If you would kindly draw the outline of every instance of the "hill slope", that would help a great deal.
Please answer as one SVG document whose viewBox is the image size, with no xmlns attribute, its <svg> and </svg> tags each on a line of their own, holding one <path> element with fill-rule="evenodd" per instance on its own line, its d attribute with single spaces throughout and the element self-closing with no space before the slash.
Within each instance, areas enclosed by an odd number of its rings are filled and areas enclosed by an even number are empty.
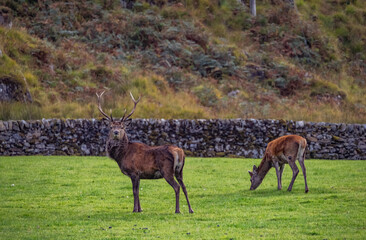
<svg viewBox="0 0 366 240">
<path fill-rule="evenodd" d="M 290 8 L 280 0 L 265 0 L 257 2 L 257 18 L 251 18 L 248 7 L 235 0 L 217 1 L 156 1 L 158 5 L 137 1 L 131 9 L 122 8 L 118 1 L 14 1 L 2 0 L 1 14 L 6 17 L 0 29 L 0 48 L 2 52 L 0 59 L 0 82 L 11 82 L 18 86 L 20 94 L 30 93 L 33 102 L 0 102 L 0 119 L 13 119 L 98 117 L 95 93 L 106 89 L 111 90 L 105 95 L 104 109 L 113 111 L 113 116 L 120 116 L 125 108 L 131 108 L 132 102 L 129 98 L 129 92 L 143 97 L 133 117 L 155 118 L 278 118 L 298 120 L 366 123 L 366 52 L 366 7 L 359 1 L 328 0 L 296 1 L 297 9 Z M 6 26 L 11 21 L 13 27 Z"/>
</svg>

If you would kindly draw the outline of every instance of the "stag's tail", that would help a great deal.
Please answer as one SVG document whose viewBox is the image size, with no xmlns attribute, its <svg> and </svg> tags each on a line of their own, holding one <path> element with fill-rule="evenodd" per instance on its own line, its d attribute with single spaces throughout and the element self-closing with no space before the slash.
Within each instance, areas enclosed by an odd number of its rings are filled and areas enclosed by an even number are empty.
<svg viewBox="0 0 366 240">
<path fill-rule="evenodd" d="M 299 141 L 298 145 L 299 143 L 299 145 L 297 153 L 297 159 L 300 161 L 304 161 L 305 156 L 305 152 L 307 144 L 306 140 L 305 139 L 301 139 L 303 140 Z"/>
<path fill-rule="evenodd" d="M 181 148 L 175 147 L 171 149 L 171 152 L 173 156 L 174 160 L 174 169 L 175 173 L 180 173 L 182 170 L 184 165 L 185 157 L 184 151 Z"/>
</svg>

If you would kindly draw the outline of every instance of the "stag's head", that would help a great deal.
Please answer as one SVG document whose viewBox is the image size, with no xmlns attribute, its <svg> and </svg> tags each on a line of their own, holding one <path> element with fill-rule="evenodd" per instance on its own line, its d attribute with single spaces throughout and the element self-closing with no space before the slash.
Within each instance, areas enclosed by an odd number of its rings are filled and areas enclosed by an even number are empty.
<svg viewBox="0 0 366 240">
<path fill-rule="evenodd" d="M 263 178 L 258 175 L 258 169 L 254 164 L 253 166 L 253 171 L 248 171 L 251 178 L 250 177 L 251 185 L 250 190 L 255 190 L 261 183 L 263 179 Z"/>
<path fill-rule="evenodd" d="M 101 98 L 105 91 L 104 91 L 100 94 L 96 93 L 96 94 L 98 98 L 98 108 L 100 112 L 104 117 L 104 118 L 108 120 L 110 125 L 109 139 L 118 140 L 125 138 L 126 134 L 126 128 L 129 124 L 131 120 L 130 118 L 134 112 L 136 108 L 137 104 L 140 100 L 140 96 L 136 101 L 131 92 L 130 91 L 130 95 L 134 103 L 134 106 L 131 112 L 131 113 L 126 116 L 126 110 L 125 108 L 124 114 L 122 118 L 113 118 L 111 113 L 110 117 L 102 110 L 101 103 Z"/>
</svg>

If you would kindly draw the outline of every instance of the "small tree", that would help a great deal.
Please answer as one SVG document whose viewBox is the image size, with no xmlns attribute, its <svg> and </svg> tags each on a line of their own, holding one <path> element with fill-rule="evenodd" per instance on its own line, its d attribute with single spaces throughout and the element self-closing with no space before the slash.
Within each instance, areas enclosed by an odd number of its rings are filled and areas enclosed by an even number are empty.
<svg viewBox="0 0 366 240">
<path fill-rule="evenodd" d="M 255 17 L 256 15 L 256 0 L 250 0 L 250 5 L 251 15 Z"/>
</svg>

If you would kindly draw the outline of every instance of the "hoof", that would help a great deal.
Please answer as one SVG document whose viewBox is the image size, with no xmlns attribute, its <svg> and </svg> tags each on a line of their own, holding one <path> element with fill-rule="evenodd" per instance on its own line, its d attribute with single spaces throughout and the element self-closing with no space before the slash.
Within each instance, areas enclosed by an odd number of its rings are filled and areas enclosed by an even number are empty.
<svg viewBox="0 0 366 240">
<path fill-rule="evenodd" d="M 176 214 L 180 214 L 181 212 L 178 210 L 175 211 Z"/>
<path fill-rule="evenodd" d="M 308 193 L 310 191 L 307 189 L 306 188 L 305 193 Z"/>
<path fill-rule="evenodd" d="M 191 209 L 190 208 L 189 213 L 193 213 L 195 212 Z"/>
</svg>

